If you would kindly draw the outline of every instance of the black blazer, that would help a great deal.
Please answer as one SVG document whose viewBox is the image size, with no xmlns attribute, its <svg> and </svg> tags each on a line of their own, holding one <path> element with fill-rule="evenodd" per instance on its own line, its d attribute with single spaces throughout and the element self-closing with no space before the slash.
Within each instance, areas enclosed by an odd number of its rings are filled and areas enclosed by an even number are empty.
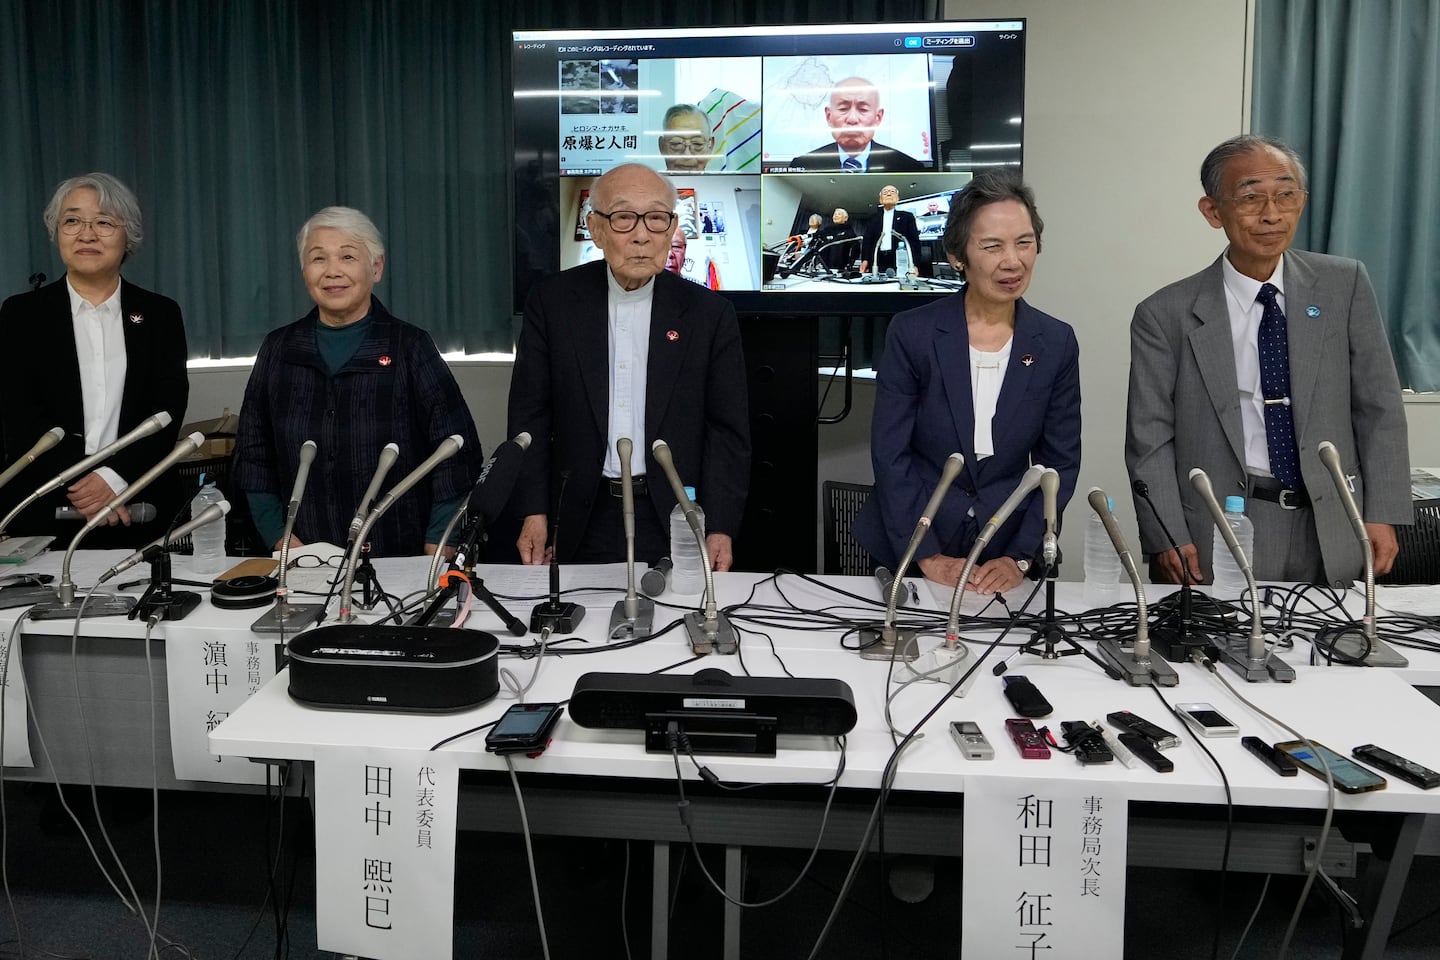
<svg viewBox="0 0 1440 960">
<path fill-rule="evenodd" d="M 560 560 L 571 557 L 587 525 L 607 452 L 609 372 L 607 264 L 595 262 L 562 272 L 536 285 L 527 299 L 509 395 L 507 436 L 527 430 L 533 437 L 511 505 L 519 515 L 554 514 L 562 470 L 571 473 L 561 508 Z M 665 272 L 656 275 L 648 355 L 644 438 L 632 438 L 645 446 L 649 501 L 665 529 L 676 500 L 649 448 L 655 439 L 665 439 L 682 480 L 693 487 L 706 516 L 706 531 L 738 535 L 748 488 L 750 465 L 747 380 L 737 320 L 731 302 L 690 281 Z"/>
<path fill-rule="evenodd" d="M 13 356 L 4 402 L 0 406 L 5 464 L 14 463 L 49 427 L 61 426 L 67 436 L 0 492 L 0 505 L 6 513 L 39 485 L 84 458 L 84 418 L 77 351 L 68 290 L 63 277 L 39 290 L 10 297 L 0 307 L 0 334 Z M 121 321 L 124 334 L 127 366 L 118 429 L 121 437 L 152 414 L 166 410 L 173 418 L 169 426 L 121 451 L 105 463 L 130 483 L 174 449 L 188 404 L 187 350 L 181 310 L 175 301 L 121 280 Z M 180 491 L 173 471 L 139 494 L 136 500 L 156 505 L 156 518 L 148 523 L 96 528 L 82 543 L 86 548 L 135 547 L 161 536 L 189 491 Z M 52 534 L 67 542 L 80 528 L 79 523 L 54 520 L 54 508 L 68 504 L 63 488 L 39 500 L 15 520 L 6 534 Z"/>
<path fill-rule="evenodd" d="M 922 262 L 922 248 L 914 215 L 906 210 L 894 210 L 893 231 L 902 235 L 909 246 L 911 258 L 917 270 L 923 275 L 928 276 L 928 264 Z M 872 267 L 877 256 L 876 248 L 880 240 L 883 223 L 883 208 L 877 208 L 871 215 L 865 226 L 860 259 Z M 894 240 L 892 236 L 892 248 L 889 253 L 888 264 L 894 264 Z"/>
<path fill-rule="evenodd" d="M 900 151 L 877 142 L 873 142 L 864 173 L 897 172 L 901 173 L 922 172 L 932 169 L 929 165 L 921 162 Z M 841 157 L 838 145 L 832 142 L 794 158 L 787 163 L 775 163 L 776 169 L 795 169 L 807 171 L 841 172 Z"/>
</svg>

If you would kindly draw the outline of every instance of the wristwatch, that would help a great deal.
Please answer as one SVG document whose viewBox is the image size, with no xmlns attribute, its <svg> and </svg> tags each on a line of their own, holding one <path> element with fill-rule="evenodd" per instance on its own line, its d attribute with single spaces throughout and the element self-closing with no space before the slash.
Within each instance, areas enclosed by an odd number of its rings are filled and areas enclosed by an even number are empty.
<svg viewBox="0 0 1440 960">
<path fill-rule="evenodd" d="M 1027 559 L 1014 558 L 1017 566 L 1022 576 L 1027 575 L 1031 565 L 1031 561 Z"/>
</svg>

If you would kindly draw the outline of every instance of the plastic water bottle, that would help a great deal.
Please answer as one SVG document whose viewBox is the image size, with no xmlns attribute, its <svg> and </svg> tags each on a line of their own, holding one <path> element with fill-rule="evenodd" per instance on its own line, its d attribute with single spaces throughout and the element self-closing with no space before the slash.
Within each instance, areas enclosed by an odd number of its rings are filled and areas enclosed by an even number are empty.
<svg viewBox="0 0 1440 960">
<path fill-rule="evenodd" d="M 1127 599 L 1131 594 L 1122 583 L 1123 567 L 1100 517 L 1092 511 L 1087 525 L 1084 547 L 1084 601 L 1089 608 L 1109 606 Z M 1113 513 L 1113 498 L 1107 498 L 1107 506 Z"/>
<path fill-rule="evenodd" d="M 1213 552 L 1212 556 L 1213 578 L 1211 589 L 1212 596 L 1219 600 L 1236 601 L 1247 595 L 1248 584 L 1218 528 L 1213 532 Z M 1245 498 L 1236 496 L 1228 496 L 1225 501 L 1225 517 L 1248 560 L 1253 564 L 1254 531 L 1253 524 L 1245 514 Z"/>
<path fill-rule="evenodd" d="M 901 240 L 897 242 L 896 251 L 896 273 L 898 277 L 903 278 L 908 277 L 913 268 L 910 252 L 906 241 Z"/>
<path fill-rule="evenodd" d="M 705 586 L 704 566 L 697 540 L 688 523 L 681 505 L 677 503 L 670 516 L 671 528 L 671 558 L 673 565 L 669 581 L 669 590 L 677 594 L 698 596 L 703 593 Z M 695 509 L 700 521 L 702 541 L 704 536 L 704 513 L 697 503 Z M 695 493 L 693 488 L 686 486 L 686 492 L 693 502 Z"/>
<path fill-rule="evenodd" d="M 225 522 L 222 516 L 206 524 L 191 533 L 193 551 L 191 568 L 195 575 L 202 577 L 212 577 L 222 572 L 226 556 L 225 539 Z M 221 502 L 224 498 L 214 482 L 202 473 L 200 490 L 191 500 L 191 518 L 195 517 L 210 505 Z"/>
</svg>

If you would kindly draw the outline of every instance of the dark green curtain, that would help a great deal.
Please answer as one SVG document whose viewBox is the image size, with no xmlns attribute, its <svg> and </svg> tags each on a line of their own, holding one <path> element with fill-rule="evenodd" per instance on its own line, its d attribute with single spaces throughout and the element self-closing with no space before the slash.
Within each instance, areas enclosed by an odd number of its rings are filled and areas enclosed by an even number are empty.
<svg viewBox="0 0 1440 960">
<path fill-rule="evenodd" d="M 259 0 L 9 0 L 0 4 L 0 219 L 0 296 L 24 290 L 30 274 L 64 272 L 39 216 L 57 182 L 90 169 L 112 172 L 136 190 L 145 213 L 145 245 L 123 270 L 130 280 L 178 299 L 185 313 L 192 357 L 252 355 L 265 332 L 306 312 L 311 304 L 300 279 L 293 236 L 309 214 L 330 203 L 354 206 L 372 216 L 386 238 L 389 263 L 378 293 L 399 316 L 430 329 L 443 350 L 509 351 L 512 333 L 510 305 L 511 205 L 508 62 L 510 29 L 933 19 L 936 0 L 787 0 L 775 2 L 550 2 Z"/>
<path fill-rule="evenodd" d="M 1286 139 L 1306 159 L 1311 197 L 1295 242 L 1303 248 L 1354 257 L 1366 263 L 1391 332 L 1391 344 L 1403 386 L 1421 391 L 1440 391 L 1440 0 L 1259 0 L 1256 10 L 1253 130 Z"/>
</svg>

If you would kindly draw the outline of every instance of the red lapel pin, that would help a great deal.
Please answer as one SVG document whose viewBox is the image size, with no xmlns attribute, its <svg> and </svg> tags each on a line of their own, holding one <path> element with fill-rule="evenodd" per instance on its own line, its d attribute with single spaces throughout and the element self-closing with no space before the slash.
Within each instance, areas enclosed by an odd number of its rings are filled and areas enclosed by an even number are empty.
<svg viewBox="0 0 1440 960">
<path fill-rule="evenodd" d="M 1029 367 L 1035 363 L 1035 359 L 1033 355 L 1027 354 L 1022 356 L 1021 361 L 1024 366 Z"/>
<path fill-rule="evenodd" d="M 677 331 L 672 329 L 666 332 L 666 339 L 671 342 L 677 342 L 679 338 L 679 335 Z"/>
<path fill-rule="evenodd" d="M 143 314 L 137 312 L 129 314 L 129 321 L 133 324 L 141 324 L 144 320 Z"/>
<path fill-rule="evenodd" d="M 379 358 L 378 361 L 380 365 L 388 367 L 393 362 L 390 356 L 386 355 Z"/>
</svg>

